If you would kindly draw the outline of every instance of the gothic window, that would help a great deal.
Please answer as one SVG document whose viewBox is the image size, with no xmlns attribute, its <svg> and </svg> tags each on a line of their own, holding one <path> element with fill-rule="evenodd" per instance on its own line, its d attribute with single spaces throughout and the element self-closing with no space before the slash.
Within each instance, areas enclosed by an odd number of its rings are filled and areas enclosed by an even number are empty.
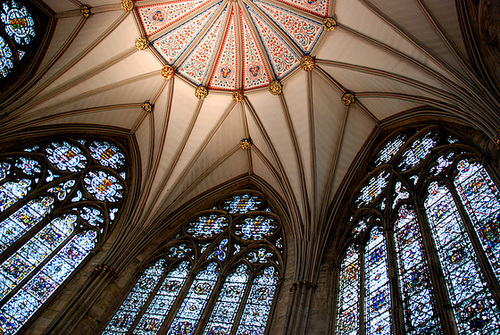
<svg viewBox="0 0 500 335">
<path fill-rule="evenodd" d="M 103 239 L 111 228 L 126 193 L 126 160 L 123 149 L 109 140 L 77 139 L 66 138 L 37 144 L 17 151 L 0 153 L 0 334 L 15 334 L 40 308 L 81 264 Z"/>
<path fill-rule="evenodd" d="M 199 213 L 179 228 L 175 235 L 153 259 L 146 268 L 104 330 L 102 334 L 108 335 L 129 334 L 193 334 L 197 328 L 197 334 L 264 334 L 273 308 L 279 277 L 283 267 L 283 242 L 279 220 L 266 204 L 264 197 L 256 191 L 243 191 L 227 197 L 211 209 Z"/>
<path fill-rule="evenodd" d="M 475 334 L 496 333 L 500 327 L 500 297 L 499 293 L 500 265 L 500 195 L 491 171 L 479 160 L 480 154 L 475 147 L 444 130 L 436 127 L 429 127 L 416 131 L 406 131 L 391 137 L 373 159 L 372 168 L 351 199 L 345 252 L 341 258 L 336 313 L 336 334 L 391 334 L 395 332 L 410 334 L 442 334 L 446 333 Z"/>
</svg>

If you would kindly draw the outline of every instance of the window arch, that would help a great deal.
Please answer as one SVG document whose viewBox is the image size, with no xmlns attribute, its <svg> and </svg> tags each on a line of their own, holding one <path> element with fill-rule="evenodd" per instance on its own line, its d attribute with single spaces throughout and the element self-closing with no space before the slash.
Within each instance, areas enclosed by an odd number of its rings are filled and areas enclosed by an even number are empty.
<svg viewBox="0 0 500 335">
<path fill-rule="evenodd" d="M 483 334 L 500 330 L 499 260 L 500 242 L 500 193 L 487 168 L 479 159 L 481 155 L 476 148 L 449 131 L 436 127 L 427 127 L 419 130 L 402 132 L 392 136 L 378 152 L 371 165 L 371 170 L 354 195 L 350 204 L 351 215 L 347 228 L 348 237 L 340 264 L 339 290 L 336 301 L 336 334 L 392 334 L 397 327 L 397 333 L 416 334 L 439 334 L 457 332 L 461 334 Z"/>
<path fill-rule="evenodd" d="M 199 213 L 181 226 L 172 238 L 148 265 L 102 333 L 108 335 L 140 333 L 145 334 L 193 334 L 196 329 L 198 334 L 265 334 L 280 276 L 283 270 L 283 242 L 279 218 L 269 208 L 263 195 L 253 190 L 245 190 L 228 196 L 211 209 Z"/>
<path fill-rule="evenodd" d="M 127 162 L 124 149 L 112 141 L 83 138 L 73 139 L 66 138 L 49 141 L 44 141 L 20 150 L 0 153 L 0 333 L 5 334 L 16 334 L 98 245 L 108 233 L 116 217 L 127 192 L 126 177 Z"/>
</svg>

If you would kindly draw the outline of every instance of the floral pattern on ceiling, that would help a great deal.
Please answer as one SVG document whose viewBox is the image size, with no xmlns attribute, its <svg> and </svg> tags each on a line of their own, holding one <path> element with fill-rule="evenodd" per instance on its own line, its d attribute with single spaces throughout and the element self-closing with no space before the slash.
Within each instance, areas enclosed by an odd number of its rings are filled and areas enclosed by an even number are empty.
<svg viewBox="0 0 500 335">
<path fill-rule="evenodd" d="M 195 84 L 206 86 L 211 89 L 230 91 L 240 89 L 247 90 L 266 86 L 273 80 L 281 80 L 294 71 L 300 64 L 301 57 L 312 53 L 324 31 L 322 24 L 328 13 L 328 0 L 285 0 L 271 3 L 266 0 L 231 1 L 203 0 L 180 0 L 158 4 L 139 6 L 136 9 L 145 32 L 152 45 L 168 64 L 174 67 L 178 73 Z"/>
</svg>

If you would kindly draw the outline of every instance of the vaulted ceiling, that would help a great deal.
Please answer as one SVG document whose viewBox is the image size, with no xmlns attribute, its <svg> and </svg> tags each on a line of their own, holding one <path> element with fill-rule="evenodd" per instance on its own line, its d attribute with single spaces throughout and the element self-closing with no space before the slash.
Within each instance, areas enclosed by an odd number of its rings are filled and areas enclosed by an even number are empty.
<svg viewBox="0 0 500 335">
<path fill-rule="evenodd" d="M 88 18 L 82 17 L 78 0 L 45 0 L 46 4 L 56 13 L 57 25 L 46 54 L 34 77 L 38 79 L 31 88 L 7 108 L 0 130 L 4 135 L 27 127 L 72 124 L 86 124 L 121 128 L 135 136 L 140 153 L 141 176 L 137 202 L 141 209 L 128 222 L 136 231 L 148 231 L 158 213 L 172 211 L 199 194 L 239 175 L 254 175 L 265 181 L 282 197 L 289 213 L 295 242 L 304 245 L 304 255 L 317 253 L 318 244 L 306 245 L 328 231 L 328 211 L 351 165 L 367 140 L 382 124 L 424 115 L 448 114 L 472 123 L 489 133 L 500 123 L 497 102 L 490 96 L 474 73 L 463 38 L 455 0 L 232 0 L 169 1 L 149 0 L 135 1 L 135 8 L 129 12 L 123 9 L 119 0 L 85 0 L 92 13 Z M 253 46 L 259 53 L 253 61 L 268 74 L 257 84 L 251 82 L 249 53 Z M 299 67 L 300 60 L 305 54 L 315 58 L 315 68 L 309 72 Z M 266 85 L 275 79 L 282 83 L 282 94 L 272 95 Z M 175 37 L 182 40 L 177 54 L 168 57 L 169 45 Z M 175 77 L 167 80 L 160 73 L 166 64 L 176 69 Z M 334 17 L 338 26 L 332 31 L 326 31 L 322 24 L 327 17 Z M 199 85 L 208 86 L 208 97 L 199 100 L 194 93 Z M 134 43 L 143 35 L 152 43 L 144 50 L 139 50 Z M 350 91 L 357 101 L 351 105 L 343 104 L 342 96 Z M 238 146 L 244 137 L 252 140 L 251 150 L 243 150 Z M 223 61 L 232 66 L 226 74 L 232 81 L 224 84 Z M 241 102 L 233 102 L 233 90 L 241 90 L 244 97 Z M 187 66 L 191 59 L 204 69 L 198 73 Z M 152 24 L 151 16 L 160 7 L 160 23 Z M 145 112 L 141 106 L 147 101 L 153 105 L 153 112 Z M 279 63 L 290 59 L 289 69 L 280 69 Z M 216 13 L 196 25 L 210 9 Z M 193 32 L 178 30 L 191 23 Z M 311 37 L 308 43 L 300 44 L 303 37 Z M 180 4 L 187 4 L 188 9 L 179 9 Z M 313 33 L 305 31 L 306 22 Z"/>
</svg>

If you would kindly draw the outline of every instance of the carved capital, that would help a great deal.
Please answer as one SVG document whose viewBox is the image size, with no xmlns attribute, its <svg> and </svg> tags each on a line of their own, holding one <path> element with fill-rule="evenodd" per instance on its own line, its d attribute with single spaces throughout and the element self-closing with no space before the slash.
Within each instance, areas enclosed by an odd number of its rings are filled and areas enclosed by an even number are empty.
<svg viewBox="0 0 500 335">
<path fill-rule="evenodd" d="M 94 268 L 94 272 L 97 273 L 108 273 L 114 278 L 118 277 L 117 276 L 115 269 L 110 266 L 108 266 L 104 264 L 100 264 Z"/>
</svg>

